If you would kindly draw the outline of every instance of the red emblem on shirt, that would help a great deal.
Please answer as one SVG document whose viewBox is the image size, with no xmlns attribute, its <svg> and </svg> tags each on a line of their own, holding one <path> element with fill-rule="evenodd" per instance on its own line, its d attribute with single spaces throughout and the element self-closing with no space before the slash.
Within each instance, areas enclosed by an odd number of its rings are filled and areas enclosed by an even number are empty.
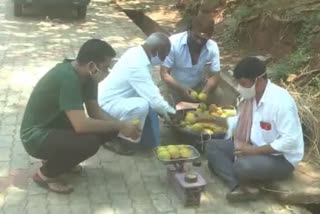
<svg viewBox="0 0 320 214">
<path fill-rule="evenodd" d="M 260 123 L 260 127 L 263 129 L 268 131 L 272 129 L 270 128 L 272 128 L 270 123 L 261 121 Z"/>
</svg>

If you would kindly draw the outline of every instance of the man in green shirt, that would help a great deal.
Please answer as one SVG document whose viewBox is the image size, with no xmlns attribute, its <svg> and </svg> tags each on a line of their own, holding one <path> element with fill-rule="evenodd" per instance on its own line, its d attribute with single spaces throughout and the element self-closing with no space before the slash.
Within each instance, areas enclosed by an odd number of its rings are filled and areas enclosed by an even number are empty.
<svg viewBox="0 0 320 214">
<path fill-rule="evenodd" d="M 102 144 L 121 133 L 131 138 L 135 139 L 141 134 L 139 128 L 131 122 L 122 122 L 106 114 L 99 106 L 97 102 L 97 84 L 94 80 L 94 76 L 99 75 L 99 73 L 108 73 L 108 68 L 112 59 L 116 54 L 113 48 L 107 43 L 98 39 L 92 39 L 84 43 L 80 49 L 76 60 L 66 60 L 58 64 L 41 78 L 35 87 L 29 99 L 25 112 L 21 127 L 20 133 L 23 144 L 27 152 L 33 157 L 44 160 L 43 165 L 33 177 L 33 180 L 40 185 L 45 187 L 52 191 L 60 193 L 69 193 L 73 191 L 72 187 L 59 182 L 56 177 L 73 169 L 81 162 L 94 155 Z M 87 111 L 87 117 L 84 109 L 84 103 Z"/>
</svg>

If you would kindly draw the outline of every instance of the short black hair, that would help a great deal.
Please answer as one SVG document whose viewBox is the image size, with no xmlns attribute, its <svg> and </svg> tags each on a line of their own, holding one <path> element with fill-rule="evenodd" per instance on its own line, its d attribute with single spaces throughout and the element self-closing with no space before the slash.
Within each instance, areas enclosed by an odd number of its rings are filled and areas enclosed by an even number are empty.
<svg viewBox="0 0 320 214">
<path fill-rule="evenodd" d="M 215 24 L 213 20 L 212 16 L 211 16 L 207 14 L 200 14 L 192 18 L 191 22 L 189 24 L 188 29 L 191 30 L 196 30 L 200 32 L 211 33 L 213 33 L 214 29 L 214 24 Z"/>
<path fill-rule="evenodd" d="M 116 53 L 114 49 L 106 42 L 102 40 L 98 39 L 91 39 L 87 41 L 81 46 L 81 47 L 78 53 L 77 60 L 79 64 L 86 64 L 92 61 L 98 65 L 99 64 L 105 61 L 108 57 L 112 58 L 116 56 Z"/>
<path fill-rule="evenodd" d="M 266 73 L 266 68 L 265 64 L 262 61 L 255 57 L 251 56 L 243 59 L 237 64 L 233 72 L 233 75 L 235 79 L 246 78 L 244 79 L 249 79 L 253 80 L 265 73 Z M 267 78 L 267 75 L 266 74 L 262 77 Z"/>
</svg>

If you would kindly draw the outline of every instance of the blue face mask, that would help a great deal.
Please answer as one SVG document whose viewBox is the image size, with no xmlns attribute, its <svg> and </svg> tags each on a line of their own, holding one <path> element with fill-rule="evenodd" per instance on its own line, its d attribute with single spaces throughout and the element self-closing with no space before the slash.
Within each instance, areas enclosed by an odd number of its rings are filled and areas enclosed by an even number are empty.
<svg viewBox="0 0 320 214">
<path fill-rule="evenodd" d="M 151 65 L 156 66 L 154 65 L 159 65 L 163 63 L 161 59 L 159 58 L 158 54 L 158 52 L 156 56 L 152 56 L 150 60 Z"/>
</svg>

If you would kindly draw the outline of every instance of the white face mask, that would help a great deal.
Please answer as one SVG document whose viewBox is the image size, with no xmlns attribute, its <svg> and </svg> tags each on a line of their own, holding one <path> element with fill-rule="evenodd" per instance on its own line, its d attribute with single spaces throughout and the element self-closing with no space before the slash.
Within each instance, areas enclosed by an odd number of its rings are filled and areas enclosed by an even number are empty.
<svg viewBox="0 0 320 214">
<path fill-rule="evenodd" d="M 255 80 L 255 82 L 252 87 L 248 88 L 244 87 L 239 84 L 238 83 L 237 90 L 244 99 L 250 99 L 254 97 L 255 97 L 256 93 L 256 88 L 255 90 L 256 83 L 258 78 L 262 77 L 266 74 L 264 72 L 262 75 L 258 76 Z"/>
<path fill-rule="evenodd" d="M 106 72 L 102 72 L 96 65 L 94 62 L 95 68 L 95 72 L 90 71 L 90 75 L 93 80 L 98 83 L 99 82 L 103 80 L 107 75 L 107 73 Z"/>
<path fill-rule="evenodd" d="M 158 54 L 158 52 L 156 56 L 152 56 L 150 60 L 151 65 L 156 66 L 154 65 L 159 65 L 163 63 L 161 59 L 159 58 Z"/>
<path fill-rule="evenodd" d="M 248 88 L 244 87 L 239 84 L 237 87 L 237 90 L 244 99 L 250 99 L 254 97 L 255 97 L 256 93 L 255 88 L 256 83 L 254 83 L 254 85 L 252 87 Z"/>
</svg>

